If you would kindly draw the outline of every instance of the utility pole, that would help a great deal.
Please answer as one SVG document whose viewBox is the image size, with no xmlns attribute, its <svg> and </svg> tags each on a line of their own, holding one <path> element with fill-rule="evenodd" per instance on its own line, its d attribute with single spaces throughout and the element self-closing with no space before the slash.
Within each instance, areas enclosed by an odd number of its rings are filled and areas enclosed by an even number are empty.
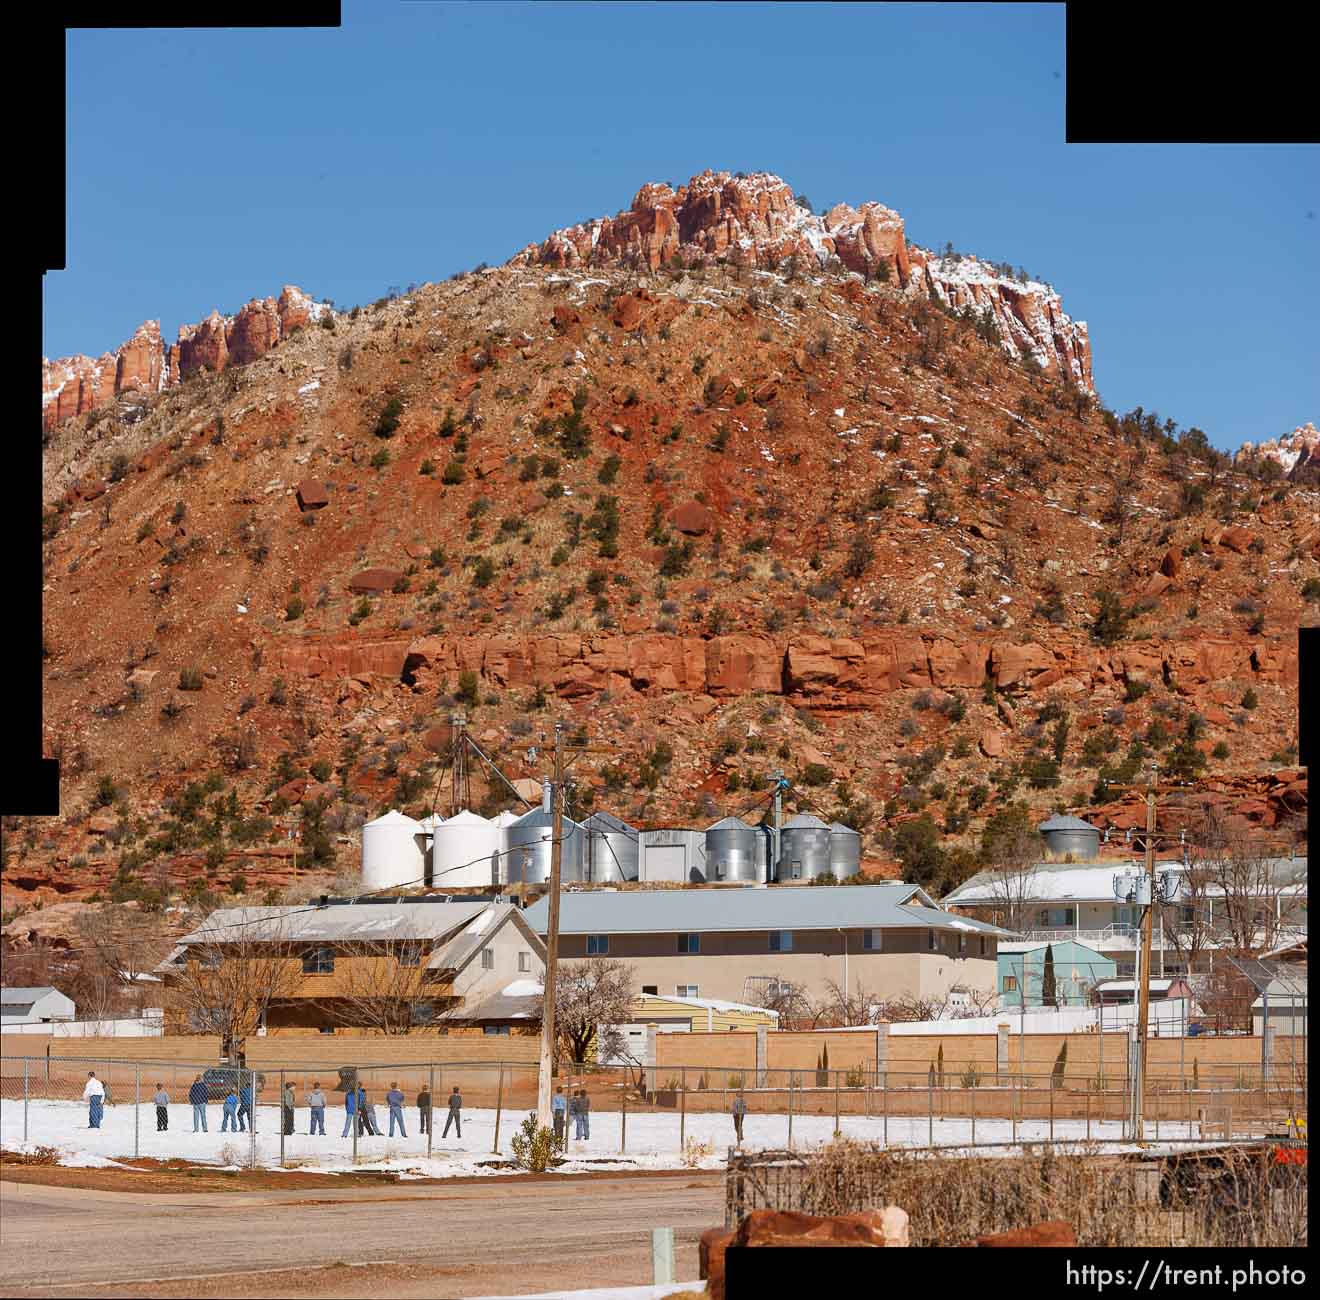
<svg viewBox="0 0 1320 1300">
<path fill-rule="evenodd" d="M 775 772 L 772 777 L 775 783 L 774 789 L 772 846 L 773 860 L 767 867 L 767 881 L 776 880 L 781 852 L 782 792 L 787 784 L 781 772 Z"/>
<path fill-rule="evenodd" d="M 555 1000 L 562 865 L 562 805 L 563 771 L 562 721 L 555 723 L 554 775 L 551 786 L 552 832 L 546 954 L 542 1022 L 542 1035 L 538 1079 L 538 1096 L 537 1127 L 549 1127 L 551 1119 L 551 1076 L 555 1035 Z"/>
<path fill-rule="evenodd" d="M 1133 1109 L 1133 1140 L 1140 1142 L 1143 1138 L 1143 1117 L 1148 1045 L 1149 991 L 1155 902 L 1158 895 L 1155 878 L 1156 766 L 1153 762 L 1149 768 L 1149 779 L 1146 797 L 1147 805 L 1146 834 L 1146 874 L 1148 882 L 1148 899 L 1143 915 L 1140 961 L 1137 968 L 1138 984 L 1137 1054 Z"/>
<path fill-rule="evenodd" d="M 452 808 L 451 815 L 455 815 L 461 810 L 464 794 L 467 788 L 465 729 L 467 719 L 465 713 L 461 710 L 451 715 L 453 754 Z"/>
</svg>

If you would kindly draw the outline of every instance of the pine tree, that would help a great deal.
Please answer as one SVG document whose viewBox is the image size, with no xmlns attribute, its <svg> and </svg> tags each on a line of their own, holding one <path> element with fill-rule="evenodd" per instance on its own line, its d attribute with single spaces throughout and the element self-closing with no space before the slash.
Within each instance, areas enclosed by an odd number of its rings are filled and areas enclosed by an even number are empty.
<svg viewBox="0 0 1320 1300">
<path fill-rule="evenodd" d="M 1065 1039 L 1061 1046 L 1053 1067 L 1052 1082 L 1053 1087 L 1058 1088 L 1063 1086 L 1067 1060 L 1067 1040 Z"/>
<path fill-rule="evenodd" d="M 1043 966 L 1042 993 L 1042 1005 L 1051 1007 L 1056 1005 L 1057 994 L 1052 945 L 1047 945 Z"/>
<path fill-rule="evenodd" d="M 937 1053 L 937 1062 L 936 1067 L 939 1086 L 944 1087 L 945 1068 L 944 1061 L 944 1049 L 941 1043 Z"/>
</svg>

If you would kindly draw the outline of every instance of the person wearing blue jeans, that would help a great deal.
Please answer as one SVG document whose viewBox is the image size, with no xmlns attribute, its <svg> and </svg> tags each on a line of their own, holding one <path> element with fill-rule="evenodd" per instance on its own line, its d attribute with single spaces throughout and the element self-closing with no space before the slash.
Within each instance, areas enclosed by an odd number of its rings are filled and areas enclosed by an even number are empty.
<svg viewBox="0 0 1320 1300">
<path fill-rule="evenodd" d="M 386 1100 L 389 1110 L 389 1136 L 394 1136 L 396 1120 L 398 1125 L 400 1136 L 407 1137 L 404 1121 L 403 1107 L 405 1102 L 405 1097 L 395 1081 L 386 1095 Z"/>
<path fill-rule="evenodd" d="M 314 1081 L 312 1092 L 308 1094 L 307 1100 L 311 1116 L 310 1122 L 309 1135 L 314 1135 L 319 1131 L 320 1135 L 325 1136 L 324 1118 L 326 1101 L 325 1094 L 321 1091 L 319 1081 Z"/>
<path fill-rule="evenodd" d="M 344 1139 L 349 1137 L 355 1120 L 357 1108 L 357 1093 L 355 1088 L 350 1087 L 345 1095 L 345 1119 L 343 1131 L 341 1135 Z"/>
<path fill-rule="evenodd" d="M 558 1148 L 562 1149 L 564 1145 L 568 1105 L 562 1087 L 557 1087 L 556 1092 L 552 1100 L 552 1117 L 555 1143 Z"/>
<path fill-rule="evenodd" d="M 93 1072 L 89 1072 L 83 1096 L 89 1102 L 89 1128 L 100 1128 L 102 1119 L 105 1094 L 104 1085 L 98 1080 Z"/>
<path fill-rule="evenodd" d="M 252 1108 L 253 1095 L 251 1081 L 243 1083 L 239 1091 L 239 1100 L 238 1115 L 239 1131 L 247 1132 L 249 1120 L 252 1130 L 255 1131 L 255 1119 Z"/>
<path fill-rule="evenodd" d="M 221 1132 L 238 1131 L 237 1112 L 239 1101 L 236 1091 L 232 1087 L 223 1102 L 222 1123 Z"/>
<path fill-rule="evenodd" d="M 588 1140 L 590 1136 L 590 1104 L 588 1095 L 585 1089 L 578 1091 L 576 1119 L 577 1125 L 575 1138 L 582 1140 Z"/>
<path fill-rule="evenodd" d="M 206 1109 L 206 1103 L 208 1099 L 207 1089 L 199 1073 L 189 1090 L 189 1100 L 192 1106 L 193 1116 L 193 1132 L 208 1132 Z"/>
</svg>

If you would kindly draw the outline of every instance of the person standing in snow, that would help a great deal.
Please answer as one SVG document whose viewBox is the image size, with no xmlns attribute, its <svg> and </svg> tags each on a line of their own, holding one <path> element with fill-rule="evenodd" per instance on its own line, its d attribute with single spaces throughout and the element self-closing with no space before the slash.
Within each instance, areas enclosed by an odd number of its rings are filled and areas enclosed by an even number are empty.
<svg viewBox="0 0 1320 1300">
<path fill-rule="evenodd" d="M 346 1138 L 350 1136 L 356 1118 L 357 1104 L 357 1093 L 355 1088 L 349 1087 L 345 1094 L 345 1122 L 341 1137 Z"/>
<path fill-rule="evenodd" d="M 558 1086 L 552 1101 L 552 1117 L 556 1147 L 562 1149 L 564 1145 L 568 1103 L 563 1094 L 562 1086 Z"/>
<path fill-rule="evenodd" d="M 238 1132 L 237 1113 L 239 1102 L 238 1095 L 232 1084 L 223 1102 L 222 1125 L 221 1132 L 233 1131 Z"/>
<path fill-rule="evenodd" d="M 461 1118 L 462 1100 L 459 1088 L 455 1085 L 448 1099 L 448 1113 L 442 1137 L 447 1137 L 451 1123 L 455 1126 L 456 1137 L 461 1140 Z"/>
<path fill-rule="evenodd" d="M 417 1097 L 416 1105 L 419 1111 L 420 1134 L 425 1135 L 431 1135 L 431 1121 L 432 1099 L 428 1084 L 424 1084 Z"/>
<path fill-rule="evenodd" d="M 208 1132 L 207 1126 L 206 1103 L 208 1099 L 207 1089 L 199 1073 L 189 1089 L 189 1100 L 192 1106 L 193 1114 L 193 1132 Z"/>
<path fill-rule="evenodd" d="M 590 1140 L 590 1101 L 586 1089 L 580 1089 L 577 1098 L 577 1130 L 574 1136 L 581 1140 Z"/>
<path fill-rule="evenodd" d="M 374 1136 L 381 1136 L 374 1112 L 374 1105 L 368 1098 L 364 1087 L 359 1087 L 358 1094 L 358 1109 L 360 1132 L 364 1130 L 368 1134 Z"/>
<path fill-rule="evenodd" d="M 158 1082 L 154 1102 L 156 1109 L 157 1132 L 164 1132 L 168 1130 L 168 1106 L 170 1100 L 168 1094 L 164 1089 L 163 1083 Z"/>
<path fill-rule="evenodd" d="M 89 1128 L 99 1129 L 101 1125 L 105 1095 L 104 1085 L 96 1077 L 94 1072 L 89 1072 L 83 1095 L 83 1099 L 89 1103 Z"/>
<path fill-rule="evenodd" d="M 732 1104 L 732 1115 L 736 1137 L 736 1145 L 741 1146 L 743 1141 L 743 1123 L 747 1108 L 744 1096 L 740 1089 Z"/>
<path fill-rule="evenodd" d="M 281 1102 L 282 1109 L 283 1129 L 285 1135 L 292 1135 L 294 1130 L 295 1094 L 291 1083 L 286 1082 L 282 1091 Z"/>
<path fill-rule="evenodd" d="M 398 1125 L 400 1137 L 407 1137 L 404 1121 L 403 1107 L 405 1102 L 405 1096 L 399 1088 L 397 1082 L 393 1082 L 385 1097 L 389 1108 L 389 1136 L 394 1136 L 396 1121 Z"/>
<path fill-rule="evenodd" d="M 310 1109 L 310 1122 L 309 1135 L 314 1135 L 319 1131 L 320 1135 L 325 1136 L 324 1118 L 325 1114 L 326 1098 L 320 1087 L 319 1081 L 314 1081 L 312 1090 L 307 1097 L 307 1102 Z"/>
</svg>

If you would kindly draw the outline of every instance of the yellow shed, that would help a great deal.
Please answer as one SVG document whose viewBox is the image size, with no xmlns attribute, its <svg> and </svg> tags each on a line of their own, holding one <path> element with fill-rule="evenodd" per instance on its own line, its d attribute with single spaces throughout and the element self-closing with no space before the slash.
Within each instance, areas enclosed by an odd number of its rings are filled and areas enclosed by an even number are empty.
<svg viewBox="0 0 1320 1300">
<path fill-rule="evenodd" d="M 631 1002 L 629 1016 L 633 1024 L 656 1024 L 660 1026 L 684 1026 L 691 1032 L 715 1032 L 733 1030 L 752 1030 L 763 1024 L 772 1029 L 777 1028 L 779 1013 L 761 1007 L 715 999 L 647 994 L 639 994 Z"/>
</svg>

